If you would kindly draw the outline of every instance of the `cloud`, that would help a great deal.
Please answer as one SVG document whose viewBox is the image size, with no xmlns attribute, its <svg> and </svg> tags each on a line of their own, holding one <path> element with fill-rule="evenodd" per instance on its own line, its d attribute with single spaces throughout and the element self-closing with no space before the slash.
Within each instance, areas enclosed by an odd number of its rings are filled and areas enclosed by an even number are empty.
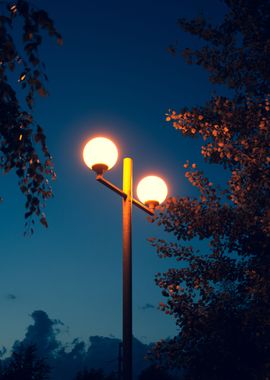
<svg viewBox="0 0 270 380">
<path fill-rule="evenodd" d="M 114 337 L 94 336 L 89 336 L 89 345 L 77 338 L 68 344 L 64 344 L 58 340 L 58 333 L 65 327 L 61 321 L 49 318 L 48 314 L 41 310 L 36 310 L 31 315 L 33 323 L 27 327 L 25 337 L 20 341 L 16 341 L 13 346 L 14 351 L 22 344 L 26 346 L 34 344 L 36 346 L 38 355 L 42 358 L 46 358 L 47 362 L 51 368 L 51 375 L 50 380 L 57 380 L 62 379 L 69 380 L 73 380 L 78 372 L 83 369 L 102 368 L 105 373 L 117 372 L 119 356 L 119 347 L 121 340 Z M 133 337 L 134 369 L 134 373 L 135 377 L 149 364 L 144 358 L 150 346 Z M 154 306 L 147 304 L 143 308 L 153 308 Z"/>
<path fill-rule="evenodd" d="M 7 294 L 6 297 L 7 300 L 16 300 L 17 298 L 17 296 L 11 293 L 9 294 Z"/>
<path fill-rule="evenodd" d="M 0 358 L 1 358 L 7 353 L 7 349 L 3 346 L 2 347 L 0 350 Z"/>
<path fill-rule="evenodd" d="M 20 342 L 15 342 L 14 349 L 16 349 L 18 343 L 22 343 L 27 346 L 33 344 L 36 346 L 38 354 L 42 357 L 44 356 L 48 357 L 54 353 L 54 351 L 60 348 L 61 344 L 56 338 L 56 336 L 59 331 L 59 325 L 62 325 L 62 322 L 58 320 L 53 320 L 48 317 L 47 313 L 41 310 L 35 310 L 31 315 L 34 322 L 32 325 L 28 326 L 24 339 Z"/>
<path fill-rule="evenodd" d="M 140 309 L 145 311 L 146 310 L 151 309 L 155 309 L 155 306 L 152 304 L 148 303 L 147 302 L 144 306 L 140 307 Z"/>
</svg>

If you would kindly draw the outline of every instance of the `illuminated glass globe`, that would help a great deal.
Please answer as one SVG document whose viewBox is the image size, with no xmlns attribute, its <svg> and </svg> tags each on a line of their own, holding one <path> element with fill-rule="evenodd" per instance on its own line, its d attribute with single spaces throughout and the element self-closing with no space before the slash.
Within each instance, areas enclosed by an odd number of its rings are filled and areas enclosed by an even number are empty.
<svg viewBox="0 0 270 380">
<path fill-rule="evenodd" d="M 168 192 L 167 186 L 165 182 L 162 178 L 155 176 L 147 176 L 142 179 L 139 183 L 137 187 L 137 193 L 139 200 L 143 203 L 147 205 L 156 205 L 160 204 L 166 199 Z"/>
<path fill-rule="evenodd" d="M 101 174 L 105 171 L 110 169 L 114 166 L 117 161 L 118 157 L 118 152 L 116 146 L 112 141 L 107 138 L 103 137 L 97 137 L 88 141 L 84 148 L 83 153 L 83 158 L 85 163 L 90 169 L 94 170 L 97 174 Z"/>
</svg>

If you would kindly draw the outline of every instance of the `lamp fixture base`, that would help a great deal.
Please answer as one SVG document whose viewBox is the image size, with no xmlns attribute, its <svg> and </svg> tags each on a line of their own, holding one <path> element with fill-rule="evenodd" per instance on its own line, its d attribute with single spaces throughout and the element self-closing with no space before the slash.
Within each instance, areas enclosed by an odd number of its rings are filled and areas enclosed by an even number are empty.
<svg viewBox="0 0 270 380">
<path fill-rule="evenodd" d="M 98 175 L 103 175 L 104 172 L 108 170 L 108 166 L 104 164 L 96 164 L 94 165 L 93 165 L 91 169 Z"/>
<path fill-rule="evenodd" d="M 155 208 L 159 205 L 159 202 L 150 200 L 151 201 L 146 201 L 145 204 L 149 209 L 153 212 Z"/>
</svg>

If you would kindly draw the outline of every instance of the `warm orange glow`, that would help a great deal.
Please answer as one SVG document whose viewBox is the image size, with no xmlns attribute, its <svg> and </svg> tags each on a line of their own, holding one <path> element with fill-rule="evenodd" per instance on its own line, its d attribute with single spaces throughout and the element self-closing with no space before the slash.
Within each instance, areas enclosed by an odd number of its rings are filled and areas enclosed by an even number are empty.
<svg viewBox="0 0 270 380">
<path fill-rule="evenodd" d="M 161 203 L 166 199 L 168 192 L 167 186 L 164 180 L 159 177 L 155 176 L 147 176 L 140 181 L 137 187 L 137 194 L 140 201 L 145 204 L 145 203 L 153 201 L 156 202 Z"/>
<path fill-rule="evenodd" d="M 91 169 L 95 165 L 101 164 L 106 165 L 110 170 L 114 166 L 117 161 L 118 157 L 118 152 L 116 147 L 114 143 L 110 140 L 106 138 L 102 137 L 97 137 L 88 141 L 84 148 L 83 153 L 83 158 L 87 166 Z"/>
</svg>

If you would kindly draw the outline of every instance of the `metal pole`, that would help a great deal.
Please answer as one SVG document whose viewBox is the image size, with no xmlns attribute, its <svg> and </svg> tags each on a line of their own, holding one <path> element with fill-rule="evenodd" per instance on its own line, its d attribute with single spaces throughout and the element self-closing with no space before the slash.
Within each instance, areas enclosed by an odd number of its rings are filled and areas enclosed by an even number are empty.
<svg viewBox="0 0 270 380">
<path fill-rule="evenodd" d="M 120 342 L 118 348 L 118 369 L 117 378 L 118 380 L 122 380 L 122 342 Z"/>
<path fill-rule="evenodd" d="M 132 158 L 125 158 L 123 161 L 123 192 L 128 195 L 122 202 L 123 230 L 123 380 L 132 380 L 132 227 L 131 223 L 132 211 L 132 186 L 133 188 L 132 179 Z"/>
</svg>

